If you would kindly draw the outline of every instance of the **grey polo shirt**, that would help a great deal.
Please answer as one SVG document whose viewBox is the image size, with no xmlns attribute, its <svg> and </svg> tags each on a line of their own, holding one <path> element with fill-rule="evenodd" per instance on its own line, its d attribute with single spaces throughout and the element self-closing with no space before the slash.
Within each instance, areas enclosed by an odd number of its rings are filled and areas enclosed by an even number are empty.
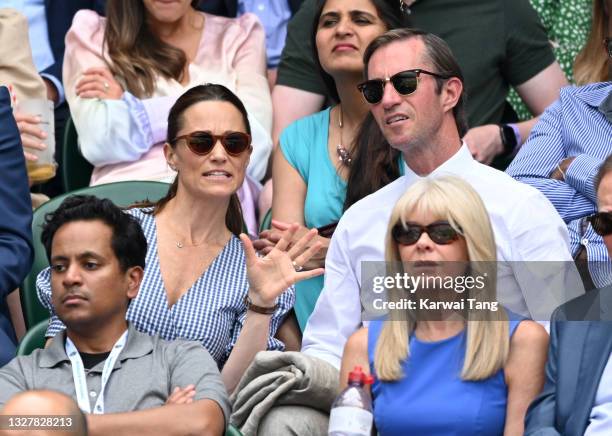
<svg viewBox="0 0 612 436">
<path fill-rule="evenodd" d="M 207 399 L 215 401 L 222 408 L 225 418 L 225 422 L 229 424 L 230 406 L 227 393 L 216 364 L 210 355 L 200 343 L 191 341 L 166 341 L 156 336 L 149 336 L 138 331 L 130 324 L 126 344 L 115 364 L 105 390 L 105 413 L 129 412 L 163 406 L 174 388 L 194 384 L 196 392 L 194 400 Z M 0 408 L 16 393 L 33 389 L 48 389 L 61 392 L 76 400 L 76 395 L 71 364 L 64 347 L 65 341 L 65 330 L 57 334 L 47 349 L 38 349 L 28 356 L 19 356 L 0 369 Z M 103 361 L 87 372 L 87 381 L 90 403 L 92 410 L 100 392 Z"/>
</svg>

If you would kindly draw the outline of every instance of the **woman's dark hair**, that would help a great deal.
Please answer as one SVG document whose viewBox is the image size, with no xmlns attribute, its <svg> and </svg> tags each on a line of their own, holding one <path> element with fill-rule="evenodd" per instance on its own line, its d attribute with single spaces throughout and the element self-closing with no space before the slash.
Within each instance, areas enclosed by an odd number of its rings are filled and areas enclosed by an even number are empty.
<svg viewBox="0 0 612 436">
<path fill-rule="evenodd" d="M 130 93 L 140 98 L 151 96 L 155 89 L 155 77 L 159 75 L 167 79 L 174 79 L 180 82 L 183 77 L 184 68 L 187 61 L 186 54 L 180 49 L 164 42 L 149 28 L 146 22 L 146 10 L 142 0 L 107 0 L 106 7 L 106 22 L 104 34 L 104 46 L 107 50 L 111 61 L 109 66 L 113 74 L 122 79 L 124 85 Z M 192 0 L 191 7 L 195 8 L 200 0 Z"/>
<path fill-rule="evenodd" d="M 373 117 L 369 113 L 361 124 L 352 148 L 352 162 L 348 176 L 347 191 L 343 208 L 345 210 L 362 198 L 374 192 L 399 177 L 399 152 L 389 146 L 380 132 Z M 379 17 L 388 30 L 409 26 L 409 20 L 406 14 L 400 10 L 399 4 L 394 0 L 370 0 L 376 10 Z M 315 64 L 326 87 L 329 97 L 336 103 L 340 102 L 333 77 L 324 71 L 320 62 L 316 45 L 316 37 L 320 17 L 327 0 L 318 0 L 313 26 L 312 39 L 313 56 Z"/>
<path fill-rule="evenodd" d="M 358 131 L 353 149 L 353 157 L 347 183 L 347 190 L 343 207 L 344 211 L 361 199 L 387 185 L 399 177 L 400 151 L 390 146 L 384 137 L 371 113 L 368 112 Z"/>
<path fill-rule="evenodd" d="M 375 8 L 379 17 L 388 30 L 405 27 L 409 24 L 407 16 L 400 8 L 396 0 L 369 0 Z M 311 44 L 313 52 L 313 58 L 318 71 L 326 87 L 327 95 L 336 103 L 340 102 L 333 77 L 324 71 L 320 62 L 316 44 L 316 37 L 318 30 L 319 20 L 327 0 L 318 0 L 315 14 L 311 36 Z M 345 0 L 350 2 L 352 0 Z"/>
<path fill-rule="evenodd" d="M 250 136 L 251 130 L 246 109 L 240 99 L 231 91 L 223 85 L 215 84 L 205 84 L 191 88 L 180 97 L 171 108 L 168 117 L 167 142 L 171 147 L 175 147 L 174 141 L 184 122 L 184 114 L 187 109 L 198 103 L 208 101 L 218 101 L 227 102 L 231 104 L 241 113 L 246 131 Z M 241 207 L 237 194 L 235 193 L 231 196 L 226 216 L 226 225 L 231 232 L 236 235 L 242 234 L 243 224 L 243 220 Z M 166 196 L 161 199 L 154 205 L 153 214 L 159 213 L 171 199 L 175 197 L 178 189 L 178 180 L 179 176 L 177 175 Z"/>
<path fill-rule="evenodd" d="M 147 249 L 147 242 L 142 229 L 137 219 L 123 211 L 109 199 L 102 199 L 89 195 L 73 195 L 66 198 L 54 212 L 47 213 L 42 228 L 41 241 L 45 249 L 49 262 L 51 262 L 51 251 L 53 239 L 59 228 L 68 223 L 76 221 L 91 221 L 100 220 L 112 229 L 111 247 L 123 272 L 132 267 L 138 266 L 144 269 Z"/>
</svg>

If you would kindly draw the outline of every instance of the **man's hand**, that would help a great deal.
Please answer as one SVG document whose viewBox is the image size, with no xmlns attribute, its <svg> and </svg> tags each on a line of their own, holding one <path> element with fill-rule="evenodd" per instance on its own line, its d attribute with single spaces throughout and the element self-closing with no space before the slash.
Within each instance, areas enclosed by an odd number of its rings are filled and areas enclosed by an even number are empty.
<svg viewBox="0 0 612 436">
<path fill-rule="evenodd" d="M 267 255 L 275 246 L 281 238 L 284 232 L 290 228 L 291 224 L 272 219 L 272 229 L 262 231 L 259 235 L 259 239 L 253 242 L 254 247 L 260 254 Z M 329 246 L 330 239 L 317 235 L 312 240 L 313 243 L 317 242 L 321 245 L 319 249 L 303 266 L 303 270 L 310 270 L 324 267 L 327 250 Z M 289 245 L 290 248 L 298 240 L 311 230 L 302 225 L 298 225 L 297 229 L 292 240 Z"/>
<path fill-rule="evenodd" d="M 168 398 L 165 404 L 167 405 L 172 404 L 188 404 L 192 403 L 196 392 L 195 389 L 195 385 L 190 384 L 183 388 L 175 387 L 172 393 Z"/>
<path fill-rule="evenodd" d="M 44 83 L 46 87 L 47 95 L 47 99 L 53 101 L 54 105 L 57 105 L 59 101 L 59 95 L 58 91 L 53 83 L 48 79 L 44 77 L 42 77 Z"/>
<path fill-rule="evenodd" d="M 549 177 L 554 180 L 565 181 L 565 176 L 570 165 L 576 157 L 568 157 L 559 162 L 558 166 L 550 173 Z"/>
<path fill-rule="evenodd" d="M 19 112 L 15 112 L 14 115 L 20 134 L 26 160 L 31 161 L 37 161 L 38 157 L 32 153 L 32 150 L 38 150 L 40 151 L 46 149 L 46 145 L 41 141 L 47 139 L 47 134 L 39 126 L 41 119 L 37 116 Z"/>
<path fill-rule="evenodd" d="M 500 129 L 498 125 L 490 124 L 470 129 L 463 138 L 474 158 L 480 162 L 489 165 L 497 155 L 501 154 L 504 150 L 500 134 Z"/>
</svg>

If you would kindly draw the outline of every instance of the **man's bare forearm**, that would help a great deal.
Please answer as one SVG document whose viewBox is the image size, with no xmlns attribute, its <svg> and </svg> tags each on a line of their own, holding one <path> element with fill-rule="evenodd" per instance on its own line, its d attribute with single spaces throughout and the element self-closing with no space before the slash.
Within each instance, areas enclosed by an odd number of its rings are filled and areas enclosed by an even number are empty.
<svg viewBox="0 0 612 436">
<path fill-rule="evenodd" d="M 199 400 L 190 404 L 168 405 L 151 409 L 124 413 L 118 413 L 99 415 L 87 415 L 89 434 L 93 436 L 103 435 L 124 436 L 131 436 L 137 434 L 145 434 L 150 436 L 197 435 L 218 436 L 223 435 L 225 428 L 223 412 L 217 403 L 211 400 Z"/>
</svg>

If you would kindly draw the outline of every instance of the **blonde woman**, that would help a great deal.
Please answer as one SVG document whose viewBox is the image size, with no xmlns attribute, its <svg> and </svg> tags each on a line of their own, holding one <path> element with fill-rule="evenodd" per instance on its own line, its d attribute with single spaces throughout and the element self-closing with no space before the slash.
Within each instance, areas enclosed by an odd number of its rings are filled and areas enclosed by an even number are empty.
<svg viewBox="0 0 612 436">
<path fill-rule="evenodd" d="M 429 311 L 391 310 L 386 321 L 374 321 L 351 336 L 344 351 L 341 372 L 341 384 L 346 386 L 347 374 L 356 364 L 369 368 L 376 379 L 372 387 L 375 425 L 381 436 L 413 434 L 442 435 L 522 435 L 526 410 L 543 385 L 548 336 L 543 328 L 534 322 L 514 317 L 500 306 L 496 310 L 446 311 Z M 400 199 L 393 210 L 386 235 L 386 261 L 409 262 L 425 275 L 462 263 L 487 261 L 491 267 L 496 259 L 496 248 L 489 218 L 481 199 L 471 186 L 457 177 L 443 177 L 435 179 L 424 179 L 414 184 Z M 442 299 L 455 302 L 469 299 L 494 301 L 495 293 L 494 285 L 485 287 L 484 292 L 446 290 Z M 397 301 L 407 295 L 403 289 L 389 291 L 388 301 Z M 489 278 L 495 278 L 495 268 L 489 268 Z M 486 263 L 472 264 L 473 271 Z M 430 300 L 436 300 L 434 292 L 429 290 Z"/>
</svg>

